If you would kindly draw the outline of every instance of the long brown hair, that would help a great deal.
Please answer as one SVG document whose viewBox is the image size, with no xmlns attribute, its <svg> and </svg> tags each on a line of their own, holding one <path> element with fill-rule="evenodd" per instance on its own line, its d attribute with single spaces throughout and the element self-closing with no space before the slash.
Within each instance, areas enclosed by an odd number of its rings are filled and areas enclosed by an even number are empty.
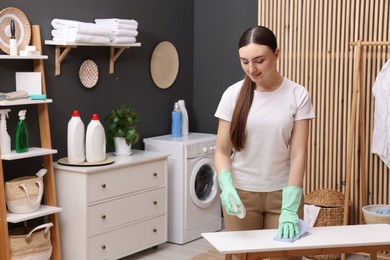
<svg viewBox="0 0 390 260">
<path fill-rule="evenodd" d="M 243 82 L 236 104 L 233 114 L 230 129 L 230 136 L 234 150 L 239 151 L 245 149 L 246 130 L 246 126 L 248 114 L 253 101 L 254 91 L 256 87 L 254 82 L 246 75 Z M 239 41 L 239 49 L 251 43 L 259 44 L 268 46 L 270 48 L 275 52 L 277 48 L 277 42 L 276 38 L 274 34 L 271 30 L 266 27 L 262 26 L 255 26 L 246 30 L 242 35 Z"/>
</svg>

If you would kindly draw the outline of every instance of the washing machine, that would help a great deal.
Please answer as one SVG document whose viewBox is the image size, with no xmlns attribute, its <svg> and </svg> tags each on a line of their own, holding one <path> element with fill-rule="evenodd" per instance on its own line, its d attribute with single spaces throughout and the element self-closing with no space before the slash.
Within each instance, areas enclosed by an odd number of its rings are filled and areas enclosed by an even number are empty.
<svg viewBox="0 0 390 260">
<path fill-rule="evenodd" d="M 217 180 L 217 174 L 214 167 L 214 153 L 216 142 L 216 135 L 212 134 L 198 133 L 190 133 L 184 137 L 175 138 L 169 135 L 158 136 L 144 139 L 145 150 L 152 151 L 167 152 L 170 154 L 168 160 L 168 241 L 177 244 L 183 244 L 201 237 L 201 233 L 218 231 L 222 228 L 221 205 Z"/>
</svg>

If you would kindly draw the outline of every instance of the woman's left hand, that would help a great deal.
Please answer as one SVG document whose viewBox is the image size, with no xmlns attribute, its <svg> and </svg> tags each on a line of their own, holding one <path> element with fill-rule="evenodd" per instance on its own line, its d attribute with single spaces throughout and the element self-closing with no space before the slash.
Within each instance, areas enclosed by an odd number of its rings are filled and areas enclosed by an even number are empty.
<svg viewBox="0 0 390 260">
<path fill-rule="evenodd" d="M 298 239 L 300 235 L 299 232 L 299 218 L 297 214 L 298 209 L 301 201 L 302 193 L 302 188 L 298 186 L 287 186 L 283 188 L 281 216 L 279 218 L 279 226 L 278 235 L 279 239 Z"/>
</svg>

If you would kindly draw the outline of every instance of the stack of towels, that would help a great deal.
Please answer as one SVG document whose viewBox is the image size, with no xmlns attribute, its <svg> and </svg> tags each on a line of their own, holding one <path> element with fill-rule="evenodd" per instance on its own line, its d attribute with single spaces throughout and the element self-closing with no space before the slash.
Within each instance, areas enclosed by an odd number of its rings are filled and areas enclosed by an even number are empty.
<svg viewBox="0 0 390 260">
<path fill-rule="evenodd" d="M 95 23 L 89 23 L 71 20 L 61 19 L 55 18 L 51 23 L 54 28 L 51 33 L 54 41 L 61 41 L 77 43 L 83 43 L 106 44 L 112 43 L 119 44 L 130 44 L 136 42 L 136 37 L 138 34 L 138 21 L 131 19 L 118 19 L 114 18 L 104 19 L 95 19 Z"/>
</svg>

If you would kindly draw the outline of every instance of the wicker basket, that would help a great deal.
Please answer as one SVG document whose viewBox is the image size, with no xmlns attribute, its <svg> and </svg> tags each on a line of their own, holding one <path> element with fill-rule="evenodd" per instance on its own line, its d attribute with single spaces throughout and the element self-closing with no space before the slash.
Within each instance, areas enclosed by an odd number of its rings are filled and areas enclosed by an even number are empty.
<svg viewBox="0 0 390 260">
<path fill-rule="evenodd" d="M 51 223 L 47 223 L 34 228 L 27 227 L 17 228 L 9 231 L 9 236 L 11 256 L 11 260 L 46 260 L 50 259 L 52 252 L 52 247 L 50 237 L 50 228 L 54 225 Z"/>
<path fill-rule="evenodd" d="M 309 204 L 321 207 L 320 211 L 314 226 L 316 227 L 327 226 L 337 226 L 343 224 L 344 208 L 344 195 L 337 191 L 329 189 L 320 189 L 312 192 L 306 195 L 304 199 L 305 204 Z M 318 259 L 340 259 L 340 255 L 335 255 L 332 254 L 328 255 L 322 255 L 308 256 L 309 258 Z"/>
<path fill-rule="evenodd" d="M 381 223 L 390 224 L 390 215 L 376 213 L 376 210 L 381 210 L 390 209 L 390 205 L 388 204 L 374 204 L 372 205 L 367 205 L 362 208 L 364 218 L 367 224 L 374 224 Z"/>
</svg>

